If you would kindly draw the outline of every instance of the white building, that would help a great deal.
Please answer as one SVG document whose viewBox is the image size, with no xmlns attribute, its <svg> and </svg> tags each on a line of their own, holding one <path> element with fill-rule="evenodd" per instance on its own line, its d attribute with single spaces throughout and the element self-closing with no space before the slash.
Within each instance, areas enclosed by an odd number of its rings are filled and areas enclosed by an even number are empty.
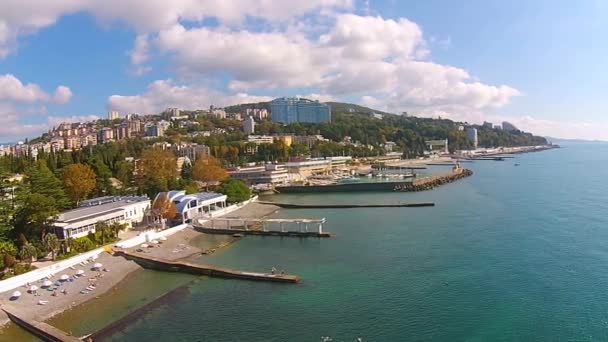
<svg viewBox="0 0 608 342">
<path fill-rule="evenodd" d="M 176 220 L 180 220 L 184 223 L 193 221 L 193 219 L 211 215 L 216 211 L 225 208 L 227 196 L 219 193 L 207 192 L 186 195 L 185 191 L 170 191 L 168 192 L 161 192 L 156 196 L 155 201 L 164 196 L 167 196 L 171 202 L 175 204 L 177 211 L 177 215 Z"/>
<path fill-rule="evenodd" d="M 167 108 L 167 110 L 166 110 L 170 115 L 172 117 L 179 117 L 180 115 L 180 109 L 176 108 Z"/>
<path fill-rule="evenodd" d="M 143 221 L 146 211 L 150 206 L 150 201 L 148 197 L 143 196 L 119 197 L 108 196 L 93 199 L 81 202 L 78 208 L 60 213 L 57 218 L 54 224 L 56 234 L 61 239 L 85 237 L 89 232 L 95 232 L 95 227 L 98 222 L 104 222 L 108 224 L 118 223 L 125 224 L 130 227 Z"/>
<path fill-rule="evenodd" d="M 231 178 L 243 180 L 246 184 L 279 184 L 286 183 L 290 178 L 287 170 L 284 165 L 270 164 L 265 165 L 248 167 L 240 167 L 227 171 Z"/>
<path fill-rule="evenodd" d="M 108 119 L 111 120 L 115 120 L 119 118 L 119 113 L 116 111 L 109 111 L 108 114 Z"/>
<path fill-rule="evenodd" d="M 248 116 L 243 122 L 243 129 L 245 134 L 254 134 L 255 132 L 255 122 L 252 116 Z"/>
<path fill-rule="evenodd" d="M 262 144 L 271 144 L 275 141 L 273 136 L 259 135 L 249 135 L 247 139 L 249 143 Z"/>
<path fill-rule="evenodd" d="M 468 138 L 472 143 L 474 149 L 477 149 L 478 145 L 478 132 L 476 128 L 472 127 L 467 127 L 466 129 L 466 133 Z"/>
</svg>

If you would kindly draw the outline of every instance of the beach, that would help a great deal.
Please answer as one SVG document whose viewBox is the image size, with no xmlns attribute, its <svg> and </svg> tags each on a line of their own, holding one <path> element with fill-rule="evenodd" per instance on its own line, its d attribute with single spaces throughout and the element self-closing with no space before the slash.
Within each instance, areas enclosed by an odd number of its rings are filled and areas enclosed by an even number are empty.
<svg viewBox="0 0 608 342">
<path fill-rule="evenodd" d="M 19 313 L 23 318 L 44 321 L 65 310 L 84 303 L 106 292 L 116 285 L 130 273 L 140 269 L 137 264 L 120 257 L 115 257 L 105 252 L 95 261 L 85 265 L 78 265 L 71 269 L 64 270 L 50 279 L 55 283 L 60 283 L 56 291 L 48 291 L 42 287 L 42 281 L 30 284 L 38 287 L 37 294 L 29 293 L 27 287 L 22 287 L 0 294 L 0 305 L 8 310 Z M 9 300 L 14 290 L 23 293 L 18 300 Z M 3 311 L 0 315 L 0 324 L 3 325 L 9 322 L 8 318 Z M 80 290 L 84 290 L 91 284 L 95 284 L 95 289 L 86 294 L 81 294 Z M 94 263 L 100 262 L 103 266 L 101 271 L 92 271 Z M 69 276 L 74 281 L 60 281 L 59 278 L 64 274 Z M 78 270 L 82 270 L 86 273 L 82 276 L 74 276 Z M 46 301 L 46 305 L 38 305 L 39 301 Z M 66 290 L 67 294 L 60 293 L 62 289 Z M 104 267 L 107 271 L 103 271 Z"/>
<path fill-rule="evenodd" d="M 65 311 L 78 306 L 85 306 L 106 293 L 119 286 L 129 286 L 121 282 L 130 274 L 142 269 L 139 265 L 122 257 L 114 256 L 106 252 L 99 254 L 98 259 L 85 265 L 77 265 L 72 269 L 65 270 L 54 275 L 50 280 L 61 284 L 56 291 L 48 291 L 42 287 L 43 280 L 30 284 L 38 287 L 37 294 L 29 293 L 27 287 L 21 287 L 0 294 L 0 305 L 10 311 L 18 312 L 24 318 L 39 321 L 45 321 Z M 195 231 L 191 227 L 187 227 L 157 244 L 148 243 L 149 247 L 136 246 L 129 250 L 168 260 L 175 260 L 189 258 L 200 255 L 205 250 L 219 245 L 228 240 L 229 236 L 203 234 Z M 260 218 L 271 214 L 280 208 L 254 202 L 244 206 L 229 214 L 230 217 Z M 6 324 L 10 322 L 8 318 L 4 313 L 0 311 L 0 332 L 6 328 Z M 86 294 L 79 293 L 91 284 L 95 284 L 95 288 Z M 23 295 L 17 300 L 10 299 L 14 291 L 19 291 Z M 103 265 L 100 271 L 92 270 L 94 263 L 99 263 Z M 73 280 L 64 282 L 58 280 L 65 274 Z M 77 277 L 77 270 L 83 270 L 86 275 Z M 61 289 L 65 289 L 67 294 L 62 294 Z M 41 300 L 45 305 L 38 305 Z"/>
</svg>

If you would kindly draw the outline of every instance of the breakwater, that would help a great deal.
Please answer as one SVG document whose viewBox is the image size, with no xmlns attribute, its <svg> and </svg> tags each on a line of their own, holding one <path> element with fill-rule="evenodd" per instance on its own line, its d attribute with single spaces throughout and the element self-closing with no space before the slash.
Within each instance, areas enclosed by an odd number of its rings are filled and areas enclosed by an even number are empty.
<svg viewBox="0 0 608 342">
<path fill-rule="evenodd" d="M 413 203 L 380 204 L 326 204 L 328 205 L 320 204 L 293 204 L 289 203 L 269 202 L 260 202 L 258 203 L 273 205 L 284 208 L 295 209 L 331 209 L 354 208 L 374 208 L 393 207 L 391 208 L 400 207 L 428 207 L 435 206 L 435 203 L 431 202 Z"/>
<path fill-rule="evenodd" d="M 79 338 L 70 335 L 46 323 L 32 320 L 28 320 L 19 316 L 13 312 L 8 311 L 6 308 L 1 308 L 7 315 L 11 321 L 40 339 L 47 342 L 82 342 Z"/>
<path fill-rule="evenodd" d="M 133 322 L 144 316 L 153 310 L 158 308 L 164 305 L 173 303 L 187 295 L 189 291 L 187 286 L 181 286 L 158 297 L 147 304 L 131 312 L 122 318 L 115 321 L 88 336 L 93 341 L 99 341 L 110 338 L 113 335 L 128 328 Z"/>
<path fill-rule="evenodd" d="M 172 261 L 146 256 L 134 254 L 124 250 L 116 250 L 115 255 L 124 257 L 137 263 L 142 267 L 164 271 L 179 272 L 187 273 L 197 275 L 203 275 L 211 277 L 227 278 L 249 280 L 288 283 L 298 283 L 300 280 L 299 276 L 283 274 L 273 274 L 253 272 L 238 271 L 230 269 L 183 261 Z"/>
<path fill-rule="evenodd" d="M 472 175 L 474 173 L 468 169 L 459 169 L 449 173 L 435 176 L 418 179 L 410 183 L 404 184 L 403 186 L 395 188 L 395 191 L 401 191 L 412 192 L 430 190 L 438 186 L 449 183 Z"/>
<path fill-rule="evenodd" d="M 407 183 L 404 181 L 397 182 L 370 182 L 337 184 L 323 185 L 306 185 L 284 186 L 278 186 L 274 189 L 280 193 L 303 193 L 326 192 L 375 192 L 393 191 L 397 185 L 399 186 Z"/>
</svg>

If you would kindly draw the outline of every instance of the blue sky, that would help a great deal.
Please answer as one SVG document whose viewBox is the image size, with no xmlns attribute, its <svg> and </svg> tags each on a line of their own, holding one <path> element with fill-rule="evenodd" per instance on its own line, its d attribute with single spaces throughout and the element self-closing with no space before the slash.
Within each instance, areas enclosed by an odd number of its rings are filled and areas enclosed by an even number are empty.
<svg viewBox="0 0 608 342">
<path fill-rule="evenodd" d="M 599 0 L 574 2 L 560 1 L 395 1 L 312 0 L 307 2 L 274 1 L 140 0 L 58 0 L 54 2 L 7 0 L 0 3 L 0 142 L 35 136 L 63 120 L 74 121 L 104 116 L 108 109 L 149 114 L 173 106 L 195 108 L 262 100 L 282 95 L 300 95 L 318 99 L 349 101 L 395 112 L 407 111 L 422 116 L 439 116 L 472 122 L 509 120 L 524 129 L 540 134 L 572 138 L 608 139 L 608 122 L 603 114 L 607 101 L 604 93 L 608 86 L 608 44 L 604 41 L 608 30 L 608 2 Z"/>
</svg>

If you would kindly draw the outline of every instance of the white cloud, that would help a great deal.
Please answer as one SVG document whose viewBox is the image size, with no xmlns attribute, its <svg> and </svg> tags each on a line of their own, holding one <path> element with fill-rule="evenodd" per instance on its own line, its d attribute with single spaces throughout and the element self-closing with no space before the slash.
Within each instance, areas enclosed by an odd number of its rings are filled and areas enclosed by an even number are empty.
<svg viewBox="0 0 608 342">
<path fill-rule="evenodd" d="M 36 84 L 31 83 L 23 84 L 18 78 L 11 74 L 6 74 L 4 75 L 0 75 L 0 102 L 29 103 L 52 101 L 58 103 L 66 103 L 71 98 L 72 94 L 71 89 L 63 85 L 56 87 L 53 97 L 44 91 Z"/>
<path fill-rule="evenodd" d="M 0 59 L 15 50 L 18 36 L 34 33 L 41 29 L 53 25 L 61 16 L 81 11 L 85 11 L 95 16 L 103 23 L 110 24 L 117 21 L 125 23 L 140 33 L 150 33 L 171 27 L 181 21 L 198 22 L 206 18 L 215 18 L 222 23 L 231 24 L 241 24 L 248 16 L 268 20 L 288 20 L 292 17 L 326 9 L 343 9 L 352 7 L 352 0 L 318 0 L 298 1 L 268 0 L 260 1 L 240 0 L 173 0 L 169 1 L 163 0 L 54 0 L 50 1 L 30 0 L 1 0 L 0 5 Z"/>
<path fill-rule="evenodd" d="M 73 95 L 72 91 L 67 87 L 62 85 L 57 87 L 55 91 L 53 96 L 53 100 L 55 103 L 62 104 L 69 102 L 69 101 Z"/>
<path fill-rule="evenodd" d="M 187 109 L 196 109 L 207 108 L 211 105 L 220 106 L 224 106 L 242 103 L 268 101 L 273 98 L 262 96 L 255 96 L 244 93 L 230 94 L 225 94 L 207 87 L 195 86 L 176 85 L 172 80 L 157 80 L 148 86 L 147 90 L 144 94 L 131 96 L 113 95 L 108 98 L 107 106 L 109 110 L 115 110 L 125 113 L 135 112 L 145 114 L 152 114 L 157 113 L 169 107 L 177 107 Z"/>
<path fill-rule="evenodd" d="M 147 60 L 149 56 L 148 55 L 149 46 L 148 39 L 148 34 L 141 34 L 136 37 L 134 49 L 130 53 L 131 63 L 135 65 L 141 64 Z"/>
<path fill-rule="evenodd" d="M 32 83 L 25 84 L 12 74 L 0 75 L 0 139 L 5 141 L 24 138 L 23 137 L 41 133 L 49 126 L 44 123 L 29 123 L 27 118 L 33 116 L 39 116 L 47 113 L 45 103 L 55 103 L 62 104 L 68 102 L 73 94 L 68 87 L 62 85 L 57 87 L 53 94 L 49 94 L 36 84 Z"/>
<path fill-rule="evenodd" d="M 47 124 L 30 124 L 21 122 L 18 112 L 19 112 L 15 107 L 5 103 L 0 102 L 0 134 L 1 142 L 10 142 L 44 132 L 47 128 Z"/>
<path fill-rule="evenodd" d="M 30 83 L 28 84 L 24 84 L 12 74 L 6 74 L 4 75 L 0 75 L 0 101 L 28 102 L 45 101 L 49 99 L 49 95 L 41 89 L 38 85 Z"/>
<path fill-rule="evenodd" d="M 65 122 L 73 123 L 78 122 L 87 122 L 99 120 L 101 118 L 97 115 L 92 114 L 88 115 L 84 115 L 66 116 L 68 117 L 62 116 L 49 116 L 47 120 L 49 126 L 57 126 Z"/>
</svg>

